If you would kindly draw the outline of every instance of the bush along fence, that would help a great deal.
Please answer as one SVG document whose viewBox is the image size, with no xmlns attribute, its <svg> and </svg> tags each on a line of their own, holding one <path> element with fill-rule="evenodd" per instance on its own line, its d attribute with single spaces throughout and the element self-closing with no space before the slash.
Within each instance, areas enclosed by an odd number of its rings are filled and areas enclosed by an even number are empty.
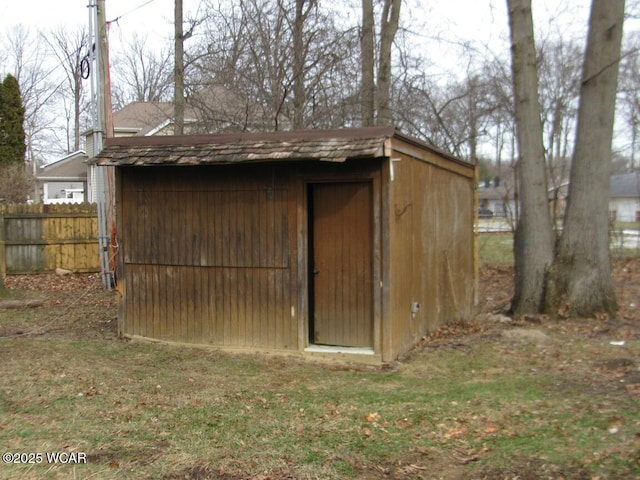
<svg viewBox="0 0 640 480">
<path fill-rule="evenodd" d="M 33 204 L 0 205 L 0 265 L 3 275 L 52 272 L 59 268 L 79 273 L 100 272 L 97 211 L 96 204 L 61 204 L 55 205 Z"/>
</svg>

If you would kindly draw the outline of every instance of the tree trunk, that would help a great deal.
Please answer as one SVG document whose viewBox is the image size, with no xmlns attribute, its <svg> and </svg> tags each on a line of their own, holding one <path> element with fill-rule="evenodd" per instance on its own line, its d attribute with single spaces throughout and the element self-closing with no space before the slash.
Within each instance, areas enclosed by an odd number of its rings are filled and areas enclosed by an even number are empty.
<svg viewBox="0 0 640 480">
<path fill-rule="evenodd" d="M 393 119 L 391 105 L 391 51 L 399 23 L 401 0 L 385 0 L 381 20 L 380 49 L 378 72 L 378 80 L 376 89 L 378 104 L 378 119 L 377 124 L 385 126 L 393 124 Z"/>
<path fill-rule="evenodd" d="M 507 0 L 512 46 L 512 65 L 515 96 L 515 113 L 519 159 L 516 169 L 521 210 L 518 218 L 514 239 L 515 273 L 515 293 L 512 307 L 513 313 L 517 315 L 542 311 L 544 305 L 545 279 L 547 271 L 553 261 L 554 235 L 551 218 L 548 207 L 542 127 L 538 97 L 538 86 L 536 60 L 531 7 L 531 0 Z"/>
<path fill-rule="evenodd" d="M 374 17 L 373 0 L 362 0 L 363 22 L 361 36 L 361 97 L 362 119 L 362 126 L 373 126 L 375 123 L 375 89 L 374 72 L 375 66 L 374 43 Z"/>
<path fill-rule="evenodd" d="M 184 112 L 185 108 L 184 89 L 184 46 L 183 23 L 183 0 L 175 0 L 175 29 L 174 40 L 175 44 L 174 73 L 174 135 L 183 135 L 184 131 Z"/>
<path fill-rule="evenodd" d="M 582 76 L 575 151 L 571 171 L 571 182 L 563 232 L 558 245 L 558 251 L 549 276 L 546 304 L 548 312 L 564 315 L 592 316 L 599 312 L 613 313 L 618 309 L 611 276 L 608 210 L 613 128 L 624 13 L 624 0 L 593 0 L 590 14 L 588 37 Z"/>
<path fill-rule="evenodd" d="M 293 126 L 294 129 L 302 129 L 305 125 L 304 110 L 306 101 L 305 78 L 305 59 L 306 61 L 304 38 L 304 28 L 306 20 L 312 8 L 313 8 L 317 0 L 296 0 L 295 4 L 296 8 L 295 17 L 293 28 L 293 52 L 294 58 L 293 71 L 293 107 L 294 105 Z M 305 3 L 309 4 L 305 10 Z"/>
</svg>

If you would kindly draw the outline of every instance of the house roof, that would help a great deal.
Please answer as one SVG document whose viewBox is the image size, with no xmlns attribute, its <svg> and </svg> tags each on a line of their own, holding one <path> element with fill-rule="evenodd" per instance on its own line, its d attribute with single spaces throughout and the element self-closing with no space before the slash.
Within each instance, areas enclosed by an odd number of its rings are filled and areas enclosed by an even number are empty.
<svg viewBox="0 0 640 480">
<path fill-rule="evenodd" d="M 113 113 L 113 122 L 116 133 L 124 131 L 139 136 L 144 136 L 152 134 L 154 130 L 166 124 L 169 120 L 173 118 L 174 107 L 172 102 L 134 102 Z M 189 111 L 185 111 L 185 116 L 189 117 L 193 116 L 193 112 Z"/>
<path fill-rule="evenodd" d="M 251 102 L 241 97 L 222 85 L 214 84 L 191 93 L 185 100 L 185 123 L 192 125 L 192 129 L 199 130 L 206 133 L 212 129 L 219 132 L 224 126 L 228 129 L 242 130 L 251 127 L 253 123 L 264 124 L 264 119 L 260 117 L 260 109 Z M 174 110 L 174 102 L 133 102 L 113 113 L 114 132 L 116 136 L 128 135 L 143 136 L 155 135 L 167 126 L 173 124 Z"/>
<path fill-rule="evenodd" d="M 610 197 L 616 198 L 617 197 L 631 197 L 636 198 L 640 197 L 640 171 L 610 176 Z"/>
<path fill-rule="evenodd" d="M 106 146 L 97 158 L 100 166 L 178 165 L 231 164 L 250 162 L 267 162 L 301 160 L 315 160 L 341 162 L 351 158 L 372 158 L 391 155 L 385 142 L 393 137 L 399 138 L 444 157 L 469 166 L 469 164 L 438 150 L 424 142 L 402 135 L 392 127 L 374 127 L 354 129 L 317 130 L 263 133 L 246 133 L 196 136 L 128 137 L 106 139 Z"/>
<path fill-rule="evenodd" d="M 483 187 L 478 189 L 478 195 L 479 199 L 484 200 L 496 200 L 505 201 L 512 200 L 514 196 L 514 192 L 502 185 L 496 187 Z"/>
<path fill-rule="evenodd" d="M 87 177 L 87 161 L 88 157 L 84 151 L 77 151 L 66 156 L 54 162 L 50 163 L 39 169 L 36 176 L 38 180 L 45 181 L 86 181 Z"/>
</svg>

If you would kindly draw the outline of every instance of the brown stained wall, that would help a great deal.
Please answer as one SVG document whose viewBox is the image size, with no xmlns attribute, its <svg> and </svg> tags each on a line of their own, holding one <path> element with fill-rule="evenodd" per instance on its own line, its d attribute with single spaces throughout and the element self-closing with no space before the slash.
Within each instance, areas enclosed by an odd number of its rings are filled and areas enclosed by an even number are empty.
<svg viewBox="0 0 640 480">
<path fill-rule="evenodd" d="M 291 314 L 291 307 L 298 304 L 294 290 L 296 271 L 295 209 L 287 173 L 270 166 L 230 169 L 223 167 L 172 167 L 127 169 L 122 175 L 122 226 L 125 297 L 123 333 L 172 341 L 276 349 L 297 349 L 298 320 Z"/>
<path fill-rule="evenodd" d="M 390 262 L 390 290 L 391 330 L 390 349 L 395 355 L 404 351 L 428 332 L 449 321 L 468 317 L 472 314 L 474 281 L 473 242 L 473 178 L 456 174 L 425 162 L 416 160 L 405 154 L 394 154 L 393 169 L 393 180 L 390 184 L 389 226 Z M 411 311 L 413 302 L 420 303 L 420 309 L 412 316 Z"/>
<path fill-rule="evenodd" d="M 154 166 L 118 167 L 120 257 L 119 286 L 124 296 L 119 309 L 119 329 L 125 335 L 221 346 L 300 351 L 306 347 L 314 333 L 309 330 L 310 323 L 309 192 L 326 182 L 356 182 L 365 187 L 374 202 L 369 212 L 372 229 L 371 279 L 373 346 L 376 356 L 387 362 L 406 350 L 425 333 L 450 320 L 469 317 L 473 303 L 474 274 L 473 253 L 473 167 L 449 161 L 411 145 L 402 144 L 402 151 L 393 151 L 393 182 L 388 159 L 355 159 L 344 162 L 309 162 L 198 166 Z M 343 281 L 343 299 L 358 298 L 358 290 Z M 412 317 L 412 302 L 420 303 L 420 310 Z M 326 235 L 326 243 L 341 236 Z M 348 269 L 349 257 L 342 266 Z"/>
<path fill-rule="evenodd" d="M 181 167 L 127 167 L 119 169 L 121 260 L 121 285 L 124 295 L 120 313 L 120 328 L 123 334 L 181 342 L 270 349 L 300 350 L 308 344 L 308 250 L 307 188 L 311 185 L 332 182 L 370 182 L 372 196 L 379 196 L 378 161 L 370 160 L 342 163 L 317 163 Z M 379 307 L 372 306 L 374 325 L 379 325 Z M 354 294 L 341 286 L 340 295 L 350 299 Z M 380 278 L 380 268 L 377 264 L 371 275 Z M 368 219 L 379 232 L 379 220 Z M 351 258 L 345 258 L 345 269 Z M 374 292 L 379 305 L 379 295 Z"/>
</svg>

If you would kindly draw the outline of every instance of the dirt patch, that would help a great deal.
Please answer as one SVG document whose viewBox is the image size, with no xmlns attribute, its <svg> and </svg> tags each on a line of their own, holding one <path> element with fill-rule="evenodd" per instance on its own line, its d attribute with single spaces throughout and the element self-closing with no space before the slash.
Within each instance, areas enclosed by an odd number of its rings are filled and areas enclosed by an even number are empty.
<svg viewBox="0 0 640 480">
<path fill-rule="evenodd" d="M 579 467 L 569 467 L 559 468 L 555 466 L 548 466 L 543 460 L 523 457 L 516 460 L 517 467 L 492 467 L 484 469 L 478 472 L 474 478 L 483 479 L 510 479 L 527 480 L 560 479 L 583 480 L 592 480 L 592 474 Z"/>
<path fill-rule="evenodd" d="M 0 301 L 0 309 L 11 307 L 14 313 L 12 321 L 0 326 L 0 337 L 48 336 L 60 338 L 69 338 L 77 340 L 102 339 L 111 339 L 117 336 L 117 300 L 115 291 L 104 290 L 98 274 L 79 274 L 60 276 L 53 274 L 40 274 L 38 275 L 18 275 L 8 276 L 5 280 L 5 285 L 11 294 Z"/>
<path fill-rule="evenodd" d="M 524 343 L 543 344 L 547 344 L 553 341 L 550 336 L 537 329 L 517 328 L 502 331 L 502 336 L 506 339 Z"/>
</svg>

